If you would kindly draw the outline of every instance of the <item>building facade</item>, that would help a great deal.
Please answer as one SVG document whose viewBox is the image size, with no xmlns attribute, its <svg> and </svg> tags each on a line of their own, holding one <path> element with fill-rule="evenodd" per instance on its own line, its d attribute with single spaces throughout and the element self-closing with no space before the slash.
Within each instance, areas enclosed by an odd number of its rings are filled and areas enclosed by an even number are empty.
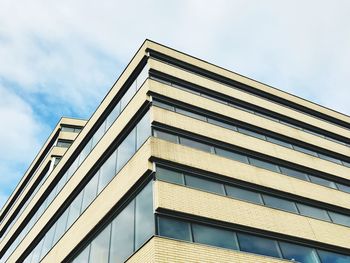
<svg viewBox="0 0 350 263">
<path fill-rule="evenodd" d="M 350 117 L 148 40 L 146 40 L 88 121 L 62 119 L 1 211 L 0 220 L 0 262 L 184 262 L 293 262 L 350 263 Z"/>
</svg>

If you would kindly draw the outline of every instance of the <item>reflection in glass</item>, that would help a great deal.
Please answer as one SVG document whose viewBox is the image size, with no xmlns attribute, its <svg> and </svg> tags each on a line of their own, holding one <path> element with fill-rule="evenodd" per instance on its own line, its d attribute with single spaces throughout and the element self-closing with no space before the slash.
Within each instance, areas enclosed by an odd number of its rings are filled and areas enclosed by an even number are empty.
<svg viewBox="0 0 350 263">
<path fill-rule="evenodd" d="M 120 145 L 118 148 L 118 154 L 117 167 L 117 171 L 121 171 L 120 170 L 131 157 L 135 152 L 136 148 L 136 129 L 133 129 L 130 133 L 124 140 Z"/>
<path fill-rule="evenodd" d="M 323 263 L 349 263 L 350 261 L 350 256 L 343 255 L 336 253 L 330 252 L 328 251 L 318 250 L 318 255 L 319 255 L 322 262 Z"/>
<path fill-rule="evenodd" d="M 345 225 L 349 227 L 350 227 L 350 216 L 348 216 L 334 212 L 329 211 L 328 213 L 330 216 L 333 222 L 339 224 Z"/>
<path fill-rule="evenodd" d="M 204 121 L 206 121 L 206 117 L 205 117 L 202 115 L 196 113 L 181 109 L 177 108 L 175 110 L 176 112 L 187 116 L 193 118 Z"/>
<path fill-rule="evenodd" d="M 92 145 L 91 149 L 93 149 L 100 139 L 101 139 L 105 132 L 106 122 L 106 121 L 101 124 L 101 125 L 95 133 L 92 138 Z"/>
<path fill-rule="evenodd" d="M 89 259 L 89 257 L 90 245 L 88 245 L 79 255 L 78 257 L 73 260 L 73 263 L 87 263 Z"/>
<path fill-rule="evenodd" d="M 139 149 L 141 145 L 145 142 L 148 137 L 151 136 L 151 130 L 150 119 L 150 115 L 149 110 L 142 118 L 137 125 L 137 137 L 136 148 Z"/>
<path fill-rule="evenodd" d="M 259 139 L 266 140 L 266 137 L 264 135 L 257 133 L 253 131 L 247 130 L 243 128 L 238 127 L 238 131 L 243 134 L 254 137 Z"/>
<path fill-rule="evenodd" d="M 320 262 L 314 249 L 294 244 L 292 244 L 284 242 L 279 242 L 282 253 L 284 258 L 290 260 L 305 263 L 316 263 Z"/>
<path fill-rule="evenodd" d="M 248 158 L 245 156 L 241 154 L 233 152 L 218 148 L 215 148 L 217 155 L 232 159 L 240 162 L 247 163 L 248 163 Z"/>
<path fill-rule="evenodd" d="M 279 169 L 277 165 L 264 161 L 258 159 L 252 158 L 250 156 L 249 160 L 251 165 L 252 165 L 265 169 L 275 172 L 279 172 Z"/>
<path fill-rule="evenodd" d="M 249 234 L 237 233 L 238 238 L 240 246 L 240 249 L 243 251 L 248 252 L 265 255 L 275 257 L 281 258 L 281 255 L 278 246 L 277 241 L 266 238 L 259 237 L 250 235 Z"/>
<path fill-rule="evenodd" d="M 157 169 L 156 173 L 157 179 L 163 180 L 165 181 L 174 183 L 184 185 L 184 180 L 183 175 L 182 173 L 171 170 L 166 169 L 159 167 L 157 167 Z"/>
<path fill-rule="evenodd" d="M 53 244 L 55 244 L 61 237 L 65 231 L 66 229 L 67 220 L 68 216 L 68 210 L 70 209 L 66 209 L 64 213 L 61 215 L 56 224 L 56 229 L 54 237 Z"/>
<path fill-rule="evenodd" d="M 193 148 L 204 151 L 209 152 L 211 152 L 211 146 L 208 145 L 200 142 L 189 139 L 182 137 L 180 137 L 180 144 Z"/>
<path fill-rule="evenodd" d="M 106 130 L 111 126 L 120 114 L 120 101 L 113 109 L 108 116 L 106 122 Z"/>
<path fill-rule="evenodd" d="M 299 210 L 301 215 L 303 215 L 323 220 L 330 221 L 329 217 L 326 211 L 325 210 L 298 203 L 297 202 L 297 206 Z"/>
<path fill-rule="evenodd" d="M 275 144 L 285 147 L 292 149 L 292 145 L 286 142 L 282 141 L 281 140 L 270 137 L 267 136 L 266 139 L 267 137 L 267 141 L 268 141 Z"/>
<path fill-rule="evenodd" d="M 308 181 L 308 178 L 306 174 L 292 169 L 280 166 L 281 172 L 286 175 L 297 178 L 303 180 Z"/>
<path fill-rule="evenodd" d="M 231 197 L 240 199 L 248 201 L 259 204 L 263 204 L 262 199 L 260 194 L 255 192 L 239 188 L 231 186 L 227 186 L 226 184 L 226 189 L 227 195 Z"/>
<path fill-rule="evenodd" d="M 83 196 L 82 207 L 81 211 L 84 211 L 95 198 L 97 194 L 98 182 L 99 175 L 99 171 L 97 171 L 97 172 L 91 179 L 87 185 L 85 186 Z"/>
<path fill-rule="evenodd" d="M 80 193 L 74 200 L 69 207 L 69 214 L 68 216 L 66 229 L 68 229 L 71 225 L 80 215 L 82 201 L 83 195 L 83 191 L 80 192 Z"/>
<path fill-rule="evenodd" d="M 174 143 L 178 143 L 178 137 L 175 135 L 160 131 L 156 130 L 154 132 L 155 137 L 168 141 Z"/>
<path fill-rule="evenodd" d="M 336 189 L 335 183 L 326 179 L 320 178 L 321 177 L 317 177 L 310 175 L 309 176 L 309 177 L 311 181 L 311 182 L 321 185 L 328 187 L 330 187 Z"/>
<path fill-rule="evenodd" d="M 79 165 L 84 161 L 87 156 L 91 151 L 92 145 L 92 139 L 90 139 L 81 152 L 79 156 Z"/>
<path fill-rule="evenodd" d="M 295 213 L 298 213 L 297 209 L 294 202 L 267 195 L 263 195 L 263 198 L 266 205 L 267 206 L 274 208 L 280 209 L 288 211 Z"/>
<path fill-rule="evenodd" d="M 114 151 L 111 155 L 104 163 L 101 167 L 100 170 L 99 180 L 98 193 L 102 191 L 105 187 L 112 179 L 115 176 L 116 172 L 116 164 L 117 160 L 116 151 Z"/>
<path fill-rule="evenodd" d="M 109 224 L 92 242 L 91 244 L 89 260 L 90 263 L 101 262 L 108 262 L 109 248 L 110 237 L 111 229 L 111 225 Z"/>
<path fill-rule="evenodd" d="M 185 175 L 185 177 L 186 185 L 192 187 L 204 190 L 222 195 L 226 194 L 224 192 L 223 185 L 219 183 L 205 179 L 200 178 L 188 175 Z"/>
<path fill-rule="evenodd" d="M 159 235 L 176 239 L 189 241 L 191 240 L 190 233 L 190 224 L 187 222 L 182 221 L 164 217 L 160 217 L 159 219 L 158 217 Z"/>
<path fill-rule="evenodd" d="M 53 243 L 54 234 L 55 232 L 56 224 L 54 224 L 46 234 L 43 240 L 43 246 L 41 252 L 40 259 L 42 259 L 47 253 L 51 248 Z"/>
</svg>

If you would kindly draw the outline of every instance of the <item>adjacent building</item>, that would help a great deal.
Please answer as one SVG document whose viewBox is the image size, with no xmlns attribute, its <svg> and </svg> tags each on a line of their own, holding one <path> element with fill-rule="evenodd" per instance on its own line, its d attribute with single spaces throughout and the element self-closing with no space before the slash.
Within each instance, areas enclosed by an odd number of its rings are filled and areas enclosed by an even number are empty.
<svg viewBox="0 0 350 263">
<path fill-rule="evenodd" d="M 146 40 L 88 121 L 63 118 L 57 126 L 1 211 L 0 220 L 0 262 L 75 262 L 234 262 L 251 263 L 298 262 L 341 263 L 350 262 L 350 117 L 151 41 Z"/>
</svg>

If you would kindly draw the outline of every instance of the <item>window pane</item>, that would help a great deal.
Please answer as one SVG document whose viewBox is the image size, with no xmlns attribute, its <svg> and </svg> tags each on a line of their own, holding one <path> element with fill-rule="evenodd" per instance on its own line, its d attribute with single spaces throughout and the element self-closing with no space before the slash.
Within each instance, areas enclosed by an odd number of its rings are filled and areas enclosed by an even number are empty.
<svg viewBox="0 0 350 263">
<path fill-rule="evenodd" d="M 136 92 L 137 87 L 136 86 L 136 81 L 134 81 L 123 96 L 120 102 L 121 106 L 121 111 L 123 111 L 123 110 L 132 98 Z"/>
<path fill-rule="evenodd" d="M 228 158 L 241 162 L 246 163 L 248 163 L 248 161 L 247 157 L 241 154 L 225 150 L 219 148 L 215 148 L 217 155 Z"/>
<path fill-rule="evenodd" d="M 328 156 L 329 155 L 318 154 L 321 159 L 322 157 L 322 159 L 330 161 L 338 164 L 342 164 L 342 162 L 338 159 Z"/>
<path fill-rule="evenodd" d="M 294 202 L 293 202 L 275 197 L 267 195 L 263 195 L 263 198 L 266 205 L 267 206 L 274 208 L 280 209 L 288 211 L 295 213 L 298 213 L 297 209 Z"/>
<path fill-rule="evenodd" d="M 92 138 L 92 147 L 90 148 L 94 148 L 95 146 L 102 137 L 104 135 L 105 131 L 106 121 L 102 123 L 100 127 L 99 127 L 95 133 Z"/>
<path fill-rule="evenodd" d="M 61 131 L 66 132 L 74 132 L 74 128 L 73 127 L 61 126 Z"/>
<path fill-rule="evenodd" d="M 91 151 L 92 143 L 92 139 L 90 139 L 81 152 L 79 156 L 79 165 L 84 161 L 87 156 Z"/>
<path fill-rule="evenodd" d="M 322 262 L 323 263 L 346 263 L 350 262 L 350 256 L 343 255 L 327 251 L 319 250 L 317 250 L 318 254 L 319 255 Z"/>
<path fill-rule="evenodd" d="M 345 192 L 350 193 L 350 186 L 345 185 L 337 183 L 338 189 Z"/>
<path fill-rule="evenodd" d="M 139 89 L 147 78 L 148 78 L 149 74 L 148 75 L 149 70 L 147 66 L 148 65 L 145 65 L 141 72 L 139 74 L 137 78 L 137 89 Z"/>
<path fill-rule="evenodd" d="M 275 257 L 281 258 L 281 256 L 280 251 L 279 251 L 277 242 L 274 240 L 269 239 L 250 235 L 247 234 L 237 233 L 239 244 L 242 251 L 248 252 L 265 255 Z"/>
<path fill-rule="evenodd" d="M 154 234 L 154 218 L 153 209 L 152 186 L 153 180 L 137 195 L 135 206 L 136 204 L 135 215 L 135 249 L 137 249 L 150 237 Z"/>
<path fill-rule="evenodd" d="M 40 257 L 41 249 L 43 245 L 43 240 L 44 242 L 43 238 L 35 248 L 33 251 L 32 259 L 31 261 L 32 263 L 36 263 L 40 261 Z"/>
<path fill-rule="evenodd" d="M 239 132 L 244 134 L 250 136 L 264 140 L 266 140 L 266 137 L 264 135 L 257 133 L 253 131 L 248 130 L 243 128 L 238 127 L 238 130 Z"/>
<path fill-rule="evenodd" d="M 156 130 L 154 131 L 155 137 L 171 142 L 176 143 L 178 143 L 178 137 L 175 135 L 160 131 Z"/>
<path fill-rule="evenodd" d="M 181 137 L 180 138 L 180 144 L 193 148 L 195 148 L 203 151 L 210 152 L 211 152 L 211 146 L 208 145 L 200 142 L 185 138 Z"/>
<path fill-rule="evenodd" d="M 184 180 L 183 175 L 182 173 L 166 169 L 159 167 L 157 167 L 156 174 L 157 179 L 163 180 L 165 181 L 184 185 Z"/>
<path fill-rule="evenodd" d="M 231 186 L 225 185 L 226 189 L 227 195 L 231 197 L 240 199 L 248 201 L 259 204 L 263 204 L 260 194 L 255 192 L 239 188 Z"/>
<path fill-rule="evenodd" d="M 73 223 L 80 215 L 82 200 L 83 195 L 83 191 L 80 192 L 80 193 L 74 200 L 69 207 L 69 214 L 68 216 L 66 229 L 68 229 Z"/>
<path fill-rule="evenodd" d="M 117 159 L 116 155 L 116 151 L 115 150 L 112 154 L 105 162 L 101 167 L 100 170 L 99 180 L 98 193 L 102 191 L 105 187 L 112 179 L 115 176 L 116 172 L 116 163 Z"/>
<path fill-rule="evenodd" d="M 232 130 L 237 131 L 237 127 L 233 125 L 220 121 L 218 121 L 214 119 L 208 118 L 208 123 L 209 123 L 225 128 Z"/>
<path fill-rule="evenodd" d="M 292 145 L 286 142 L 282 141 L 278 139 L 272 138 L 267 136 L 267 141 L 268 141 L 275 144 L 289 148 L 293 149 L 292 148 Z"/>
<path fill-rule="evenodd" d="M 71 165 L 67 172 L 67 177 L 68 179 L 71 178 L 71 177 L 75 172 L 77 170 L 79 162 L 79 155 Z"/>
<path fill-rule="evenodd" d="M 206 117 L 203 116 L 199 114 L 195 113 L 185 110 L 177 108 L 175 108 L 175 110 L 176 112 L 187 116 L 190 117 L 194 118 L 199 120 L 206 121 Z"/>
<path fill-rule="evenodd" d="M 195 242 L 226 248 L 231 249 L 238 250 L 238 248 L 237 241 L 233 232 L 231 231 L 226 230 L 212 227 L 208 226 L 193 224 L 192 226 L 194 241 Z"/>
<path fill-rule="evenodd" d="M 118 148 L 118 151 L 117 156 L 118 154 L 117 163 L 117 171 L 119 171 L 132 156 L 135 152 L 136 148 L 136 129 L 133 129 L 130 133 L 124 140 L 120 145 Z"/>
<path fill-rule="evenodd" d="M 176 239 L 184 240 L 189 241 L 191 240 L 190 233 L 190 224 L 186 222 L 174 219 L 162 217 L 158 217 L 159 231 L 159 235 Z"/>
<path fill-rule="evenodd" d="M 297 178 L 303 180 L 308 181 L 308 178 L 306 174 L 295 170 L 280 166 L 281 172 L 286 175 Z"/>
<path fill-rule="evenodd" d="M 310 181 L 314 183 L 319 184 L 324 186 L 329 187 L 336 189 L 335 183 L 326 179 L 320 178 L 321 177 L 317 177 L 310 175 L 309 174 Z"/>
<path fill-rule="evenodd" d="M 52 247 L 53 243 L 54 234 L 55 232 L 56 224 L 54 224 L 46 234 L 44 238 L 43 239 L 43 246 L 41 252 L 40 259 L 42 259 Z"/>
<path fill-rule="evenodd" d="M 216 193 L 223 195 L 225 194 L 224 192 L 223 185 L 219 183 L 211 181 L 207 179 L 204 179 L 188 175 L 185 175 L 185 179 L 186 185 L 192 187 L 204 190 L 211 192 Z"/>
<path fill-rule="evenodd" d="M 98 262 L 108 262 L 109 246 L 110 237 L 111 229 L 111 224 L 110 224 L 91 242 L 90 255 L 89 262 L 93 263 Z"/>
<path fill-rule="evenodd" d="M 66 209 L 64 213 L 61 215 L 56 224 L 56 228 L 54 237 L 53 244 L 54 244 L 60 239 L 63 234 L 64 232 L 65 234 L 67 220 L 68 216 L 68 210 L 70 209 Z"/>
<path fill-rule="evenodd" d="M 97 194 L 98 183 L 99 171 L 91 178 L 91 179 L 87 185 L 85 186 L 83 196 L 82 207 L 81 211 L 84 211 L 90 204 L 95 198 Z"/>
<path fill-rule="evenodd" d="M 106 120 L 106 130 L 112 125 L 119 115 L 120 113 L 120 103 L 118 103 L 113 109 L 108 116 Z"/>
<path fill-rule="evenodd" d="M 151 132 L 150 117 L 149 110 L 145 115 L 140 121 L 137 125 L 137 149 L 139 149 L 141 145 L 145 142 L 148 137 L 151 136 Z"/>
<path fill-rule="evenodd" d="M 90 245 L 88 246 L 79 254 L 77 258 L 74 259 L 73 263 L 84 263 L 88 262 L 89 256 Z"/>
<path fill-rule="evenodd" d="M 315 218 L 323 220 L 330 221 L 326 211 L 325 210 L 298 203 L 297 204 L 297 205 L 301 215 L 309 216 Z"/>
<path fill-rule="evenodd" d="M 349 167 L 350 167 L 350 162 L 342 161 L 343 165 Z"/>
<path fill-rule="evenodd" d="M 110 262 L 117 263 L 125 262 L 123 261 L 132 254 L 134 250 L 134 200 L 128 206 L 124 208 L 122 212 L 112 221 L 112 234 L 111 239 L 110 258 Z"/>
<path fill-rule="evenodd" d="M 279 172 L 279 169 L 277 165 L 267 162 L 257 159 L 249 157 L 249 160 L 251 164 L 252 165 L 269 170 L 273 171 L 274 172 Z"/>
<path fill-rule="evenodd" d="M 283 242 L 279 242 L 280 246 L 283 256 L 283 258 L 294 261 L 305 263 L 315 263 L 320 262 L 318 259 L 316 252 L 314 249 L 294 244 L 287 243 Z"/>
<path fill-rule="evenodd" d="M 317 153 L 311 150 L 303 148 L 304 147 L 298 147 L 300 146 L 293 145 L 294 150 L 302 152 L 310 155 L 315 156 L 317 157 L 318 155 Z"/>
<path fill-rule="evenodd" d="M 155 106 L 159 106 L 158 107 L 172 111 L 175 111 L 174 107 L 168 104 L 155 100 L 151 103 Z"/>
<path fill-rule="evenodd" d="M 334 212 L 329 211 L 328 213 L 330 216 L 333 222 L 339 224 L 345 225 L 350 227 L 350 216 L 345 215 Z"/>
</svg>

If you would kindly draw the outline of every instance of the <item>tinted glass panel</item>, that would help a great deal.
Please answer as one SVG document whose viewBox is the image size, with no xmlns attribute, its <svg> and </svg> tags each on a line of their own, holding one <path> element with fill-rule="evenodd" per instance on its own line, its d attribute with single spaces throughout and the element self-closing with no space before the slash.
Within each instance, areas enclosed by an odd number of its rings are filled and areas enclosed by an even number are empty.
<svg viewBox="0 0 350 263">
<path fill-rule="evenodd" d="M 44 238 L 44 240 L 42 249 L 40 258 L 42 259 L 47 253 L 51 248 L 52 247 L 54 235 L 56 224 L 54 224 L 46 234 Z"/>
<path fill-rule="evenodd" d="M 345 185 L 341 184 L 338 184 L 337 182 L 338 189 L 345 192 L 350 193 L 350 186 Z"/>
<path fill-rule="evenodd" d="M 266 169 L 276 172 L 279 172 L 279 169 L 277 165 L 267 162 L 257 159 L 253 158 L 249 158 L 250 163 L 255 166 Z"/>
<path fill-rule="evenodd" d="M 81 152 L 79 156 L 79 165 L 83 162 L 89 153 L 90 153 L 92 145 L 92 139 L 90 139 Z"/>
<path fill-rule="evenodd" d="M 171 111 L 175 111 L 174 107 L 165 103 L 158 101 L 154 100 L 152 103 L 152 104 L 161 108 L 166 109 Z"/>
<path fill-rule="evenodd" d="M 255 192 L 239 188 L 231 186 L 227 186 L 226 184 L 226 189 L 227 195 L 232 197 L 248 201 L 259 204 L 263 204 L 260 194 Z"/>
<path fill-rule="evenodd" d="M 209 180 L 187 175 L 185 175 L 186 186 L 187 185 L 196 188 L 204 190 L 211 192 L 217 193 L 222 195 L 226 194 L 224 192 L 223 185 L 219 183 L 215 182 Z"/>
<path fill-rule="evenodd" d="M 69 208 L 69 212 L 66 229 L 68 229 L 75 220 L 80 216 L 81 206 L 82 202 L 83 192 L 80 192 L 80 193 L 74 200 L 71 204 Z"/>
<path fill-rule="evenodd" d="M 208 122 L 215 125 L 225 128 L 232 130 L 237 131 L 237 127 L 235 126 L 224 122 L 218 121 L 214 119 L 208 118 Z"/>
<path fill-rule="evenodd" d="M 248 160 L 246 156 L 236 153 L 225 150 L 219 148 L 215 148 L 215 150 L 217 154 L 218 155 L 235 160 L 240 162 L 247 163 L 248 163 Z"/>
<path fill-rule="evenodd" d="M 156 175 L 158 179 L 163 180 L 169 182 L 180 184 L 184 184 L 183 174 L 179 172 L 174 172 L 176 171 L 169 170 L 159 167 L 157 167 Z"/>
<path fill-rule="evenodd" d="M 343 165 L 344 165 L 348 167 L 350 167 L 350 163 L 348 162 L 342 161 Z"/>
<path fill-rule="evenodd" d="M 233 232 L 231 231 L 226 230 L 203 225 L 193 224 L 192 226 L 194 241 L 195 242 L 211 245 L 226 248 L 238 250 L 238 248 L 237 241 Z"/>
<path fill-rule="evenodd" d="M 318 255 L 319 255 L 322 262 L 323 263 L 346 263 L 350 262 L 350 256 L 347 256 L 331 252 L 327 251 L 318 250 Z"/>
<path fill-rule="evenodd" d="M 156 137 L 157 137 L 161 139 L 163 139 L 170 142 L 177 143 L 178 143 L 178 137 L 175 135 L 156 130 L 155 132 L 154 130 L 155 136 Z"/>
<path fill-rule="evenodd" d="M 258 237 L 246 234 L 238 233 L 237 233 L 240 249 L 243 251 L 259 254 L 275 257 L 281 257 L 277 242 L 273 240 L 266 238 Z"/>
<path fill-rule="evenodd" d="M 318 154 L 321 159 L 322 157 L 322 159 L 330 161 L 335 163 L 342 164 L 342 162 L 338 159 L 325 155 L 321 154 Z"/>
<path fill-rule="evenodd" d="M 316 254 L 315 250 L 307 247 L 297 245 L 283 242 L 279 242 L 282 253 L 284 258 L 290 260 L 292 260 L 304 263 L 315 263 L 319 262 L 318 258 Z"/>
<path fill-rule="evenodd" d="M 84 211 L 95 198 L 97 194 L 98 183 L 98 179 L 99 171 L 98 171 L 89 182 L 85 187 L 84 189 L 82 205 L 82 211 Z"/>
<path fill-rule="evenodd" d="M 136 81 L 137 83 L 137 89 L 139 89 L 147 78 L 148 78 L 148 68 L 146 65 L 139 74 Z"/>
<path fill-rule="evenodd" d="M 339 224 L 345 225 L 350 227 L 350 216 L 345 215 L 329 211 L 328 213 L 330 216 L 333 222 Z"/>
<path fill-rule="evenodd" d="M 257 133 L 253 131 L 247 130 L 243 128 L 238 127 L 238 130 L 239 132 L 244 134 L 250 136 L 264 140 L 266 140 L 266 137 L 264 135 Z"/>
<path fill-rule="evenodd" d="M 308 178 L 306 174 L 295 170 L 284 167 L 280 167 L 282 173 L 289 176 L 297 178 L 303 180 L 308 181 Z"/>
<path fill-rule="evenodd" d="M 210 152 L 211 152 L 211 146 L 201 143 L 200 142 L 185 138 L 181 137 L 180 138 L 180 142 L 181 144 L 189 147 L 198 149 L 203 151 Z"/>
<path fill-rule="evenodd" d="M 116 172 L 116 163 L 117 159 L 116 155 L 116 151 L 112 153 L 112 154 L 105 162 L 101 167 L 100 169 L 99 182 L 98 192 L 102 192 L 100 191 L 105 188 L 105 187 L 112 179 L 115 176 Z"/>
<path fill-rule="evenodd" d="M 119 116 L 120 112 L 120 103 L 118 103 L 110 113 L 108 117 L 107 116 L 106 125 L 106 129 L 108 129 L 113 123 L 117 118 Z"/>
<path fill-rule="evenodd" d="M 300 214 L 323 220 L 330 221 L 329 217 L 328 216 L 326 211 L 325 210 L 314 207 L 312 207 L 302 204 L 297 203 L 298 208 L 300 212 Z"/>
<path fill-rule="evenodd" d="M 144 143 L 149 136 L 151 136 L 151 130 L 150 121 L 149 112 L 147 112 L 144 117 L 140 120 L 137 126 L 137 149 Z"/>
<path fill-rule="evenodd" d="M 292 148 L 292 145 L 286 142 L 273 138 L 267 136 L 267 141 L 268 141 L 275 144 L 289 148 Z"/>
<path fill-rule="evenodd" d="M 94 148 L 94 147 L 102 137 L 104 135 L 105 131 L 106 122 L 103 122 L 96 132 L 95 133 L 92 138 L 92 148 Z"/>
<path fill-rule="evenodd" d="M 326 179 L 320 178 L 321 177 L 317 177 L 310 175 L 309 174 L 310 181 L 314 183 L 319 184 L 324 186 L 329 187 L 336 189 L 335 183 Z"/>
<path fill-rule="evenodd" d="M 89 261 L 90 263 L 101 262 L 108 262 L 109 246 L 110 236 L 111 230 L 111 226 L 110 224 L 91 242 L 90 255 Z"/>
<path fill-rule="evenodd" d="M 165 218 L 161 217 L 163 218 L 158 218 L 159 230 L 159 234 L 162 236 L 170 237 L 171 238 L 190 241 L 191 240 L 190 233 L 190 224 L 187 222 L 182 221 L 169 218 Z"/>
<path fill-rule="evenodd" d="M 299 151 L 310 155 L 317 156 L 318 156 L 316 152 L 312 151 L 313 150 L 305 149 L 305 148 L 294 145 L 293 144 L 293 148 L 297 151 Z"/>
<path fill-rule="evenodd" d="M 203 116 L 189 111 L 177 108 L 175 110 L 176 112 L 190 117 L 204 121 L 206 121 L 206 117 Z"/>
<path fill-rule="evenodd" d="M 33 251 L 32 258 L 31 262 L 34 263 L 36 263 L 40 261 L 40 257 L 41 249 L 43 245 L 43 240 L 44 242 L 43 238 L 40 243 L 37 245 Z"/>
<path fill-rule="evenodd" d="M 65 231 L 66 229 L 67 220 L 68 214 L 68 210 L 70 209 L 66 209 L 66 211 L 61 215 L 56 224 L 56 228 L 53 243 L 55 244 L 61 237 Z"/>
<path fill-rule="evenodd" d="M 151 237 L 154 232 L 154 217 L 153 210 L 152 187 L 152 180 L 137 196 L 135 206 L 136 204 L 135 215 L 135 249 L 137 249 L 147 240 Z"/>
<path fill-rule="evenodd" d="M 124 262 L 127 257 L 133 253 L 134 241 L 134 229 L 133 225 L 134 221 L 134 200 L 112 221 L 112 230 L 111 243 L 110 258 L 110 262 L 114 262 L 119 263 Z"/>
<path fill-rule="evenodd" d="M 267 206 L 274 208 L 280 209 L 288 211 L 295 213 L 298 213 L 297 209 L 294 202 L 293 202 L 275 197 L 266 195 L 263 195 L 263 198 L 266 205 Z"/>
<path fill-rule="evenodd" d="M 117 171 L 119 171 L 131 157 L 135 152 L 136 148 L 136 129 L 133 129 L 131 132 L 124 140 L 120 145 L 118 148 L 118 154 L 117 152 L 118 157 L 117 164 Z"/>
<path fill-rule="evenodd" d="M 88 246 L 80 253 L 78 257 L 74 259 L 73 263 L 84 263 L 88 262 L 89 256 L 90 245 Z"/>
</svg>

